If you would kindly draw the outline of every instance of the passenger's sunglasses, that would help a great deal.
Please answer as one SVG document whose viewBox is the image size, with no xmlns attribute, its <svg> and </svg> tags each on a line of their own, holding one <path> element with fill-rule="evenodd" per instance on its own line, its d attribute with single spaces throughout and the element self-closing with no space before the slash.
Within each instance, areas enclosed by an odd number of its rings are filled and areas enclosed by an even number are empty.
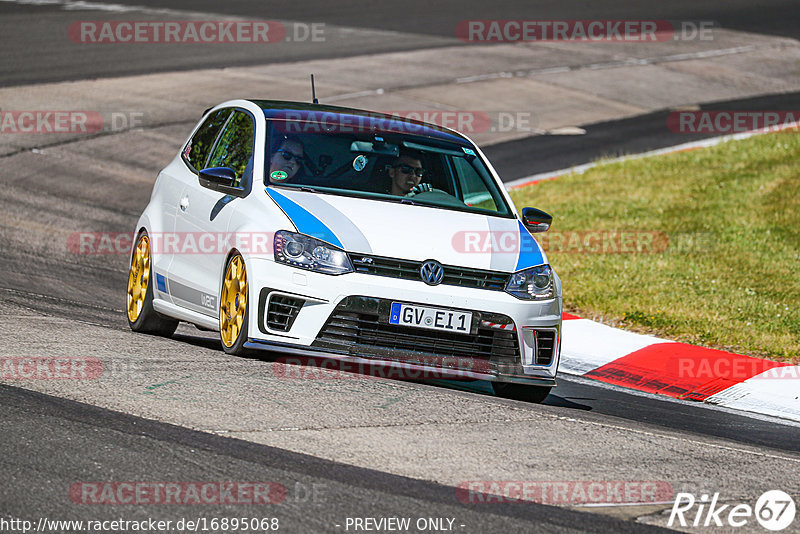
<svg viewBox="0 0 800 534">
<path fill-rule="evenodd" d="M 281 154 L 283 158 L 287 161 L 291 161 L 293 158 L 298 164 L 302 164 L 304 156 L 295 154 L 289 151 L 280 148 L 277 152 Z"/>
<path fill-rule="evenodd" d="M 425 169 L 421 168 L 414 167 L 407 164 L 403 164 L 399 165 L 395 165 L 394 168 L 399 168 L 402 173 L 407 174 L 414 174 L 418 177 L 422 178 L 425 174 Z"/>
</svg>

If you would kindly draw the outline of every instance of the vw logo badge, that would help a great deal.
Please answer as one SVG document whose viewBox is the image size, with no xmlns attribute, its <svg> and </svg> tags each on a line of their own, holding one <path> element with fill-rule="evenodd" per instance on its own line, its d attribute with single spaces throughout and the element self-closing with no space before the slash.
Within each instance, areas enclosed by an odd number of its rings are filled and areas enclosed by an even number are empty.
<svg viewBox="0 0 800 534">
<path fill-rule="evenodd" d="M 421 279 L 427 284 L 433 286 L 440 284 L 442 282 L 444 275 L 444 270 L 441 264 L 432 260 L 430 260 L 423 263 L 420 269 Z"/>
</svg>

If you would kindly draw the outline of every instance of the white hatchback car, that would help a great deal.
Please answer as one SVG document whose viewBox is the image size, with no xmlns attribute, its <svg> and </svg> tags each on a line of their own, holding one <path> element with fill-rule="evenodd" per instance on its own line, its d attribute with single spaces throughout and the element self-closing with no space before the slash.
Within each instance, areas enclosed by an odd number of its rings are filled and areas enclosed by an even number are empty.
<svg viewBox="0 0 800 534">
<path fill-rule="evenodd" d="M 128 320 L 133 331 L 171 335 L 181 320 L 203 329 L 219 331 L 223 350 L 236 355 L 255 348 L 433 373 L 437 376 L 490 380 L 497 394 L 540 402 L 554 385 L 559 360 L 562 306 L 561 283 L 531 232 L 546 231 L 553 219 L 542 211 L 525 207 L 520 217 L 496 173 L 478 147 L 460 133 L 434 125 L 361 110 L 292 102 L 233 100 L 207 111 L 173 161 L 158 174 L 150 201 L 137 223 L 127 294 Z"/>
</svg>

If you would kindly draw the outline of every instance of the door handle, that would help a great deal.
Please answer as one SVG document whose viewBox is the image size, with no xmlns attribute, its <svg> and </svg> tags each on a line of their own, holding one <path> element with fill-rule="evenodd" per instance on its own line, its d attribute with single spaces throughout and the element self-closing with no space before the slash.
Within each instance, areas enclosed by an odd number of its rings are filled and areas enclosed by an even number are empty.
<svg viewBox="0 0 800 534">
<path fill-rule="evenodd" d="M 183 196 L 180 201 L 179 205 L 181 210 L 185 212 L 186 210 L 189 206 L 189 200 L 188 196 Z"/>
</svg>

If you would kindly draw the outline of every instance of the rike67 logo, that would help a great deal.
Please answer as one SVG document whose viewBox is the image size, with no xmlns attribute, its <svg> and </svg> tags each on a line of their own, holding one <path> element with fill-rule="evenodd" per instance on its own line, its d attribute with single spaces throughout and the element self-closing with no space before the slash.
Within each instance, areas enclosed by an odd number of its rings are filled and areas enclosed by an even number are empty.
<svg viewBox="0 0 800 534">
<path fill-rule="evenodd" d="M 761 495 L 753 506 L 743 503 L 734 505 L 728 504 L 719 504 L 719 493 L 714 493 L 711 497 L 704 493 L 698 500 L 692 493 L 677 493 L 669 518 L 667 526 L 696 527 L 742 527 L 751 523 L 754 518 L 762 528 L 772 531 L 780 531 L 785 529 L 793 523 L 796 513 L 795 503 L 791 496 L 781 490 L 770 490 Z"/>
</svg>

